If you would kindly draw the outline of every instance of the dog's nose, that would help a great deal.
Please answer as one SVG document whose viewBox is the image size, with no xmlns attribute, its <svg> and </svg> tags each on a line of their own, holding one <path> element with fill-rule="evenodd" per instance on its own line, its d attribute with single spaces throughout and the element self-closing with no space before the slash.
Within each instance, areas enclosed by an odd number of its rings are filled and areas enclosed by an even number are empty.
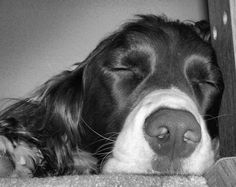
<svg viewBox="0 0 236 187">
<path fill-rule="evenodd" d="M 161 109 L 149 115 L 145 121 L 145 125 L 144 130 L 146 134 L 146 138 L 148 141 L 151 147 L 158 155 L 168 156 L 171 161 L 176 158 L 180 158 L 189 156 L 195 149 L 201 139 L 201 131 L 200 126 L 193 115 L 189 112 L 181 110 L 169 109 Z"/>
</svg>

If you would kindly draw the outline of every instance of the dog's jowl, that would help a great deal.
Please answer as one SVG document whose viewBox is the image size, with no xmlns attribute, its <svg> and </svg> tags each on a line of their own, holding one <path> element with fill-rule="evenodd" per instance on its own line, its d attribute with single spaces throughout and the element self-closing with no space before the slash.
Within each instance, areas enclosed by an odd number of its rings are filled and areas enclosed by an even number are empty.
<svg viewBox="0 0 236 187">
<path fill-rule="evenodd" d="M 218 138 L 217 117 L 223 90 L 223 80 L 212 48 L 208 42 L 202 40 L 193 26 L 151 15 L 142 15 L 137 19 L 124 25 L 117 31 L 103 40 L 99 44 L 83 62 L 77 64 L 74 70 L 63 72 L 49 80 L 27 98 L 18 100 L 1 112 L 0 121 L 0 149 L 4 159 L 0 159 L 0 175 L 5 176 L 51 176 L 69 174 L 106 173 L 141 173 L 194 174 L 201 175 L 213 164 L 217 156 L 218 144 Z"/>
</svg>

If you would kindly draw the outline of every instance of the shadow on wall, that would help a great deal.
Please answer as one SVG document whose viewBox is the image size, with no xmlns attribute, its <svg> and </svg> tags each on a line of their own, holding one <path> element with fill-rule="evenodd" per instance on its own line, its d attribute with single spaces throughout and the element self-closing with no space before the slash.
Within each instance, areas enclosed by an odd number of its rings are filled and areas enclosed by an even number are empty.
<svg viewBox="0 0 236 187">
<path fill-rule="evenodd" d="M 193 20 L 195 21 L 207 18 L 207 9 L 205 0 L 150 0 L 146 1 L 140 0 L 101 0 L 97 1 L 91 0 L 70 0 L 66 1 L 62 0 L 1 0 L 0 3 L 0 49 L 0 83 L 1 87 L 0 94 L 0 99 L 8 97 L 19 97 L 26 94 L 40 84 L 41 84 L 53 75 L 69 67 L 75 62 L 82 61 L 104 36 L 110 33 L 126 20 L 132 18 L 134 14 L 143 14 L 147 13 L 160 14 L 164 13 L 169 17 L 182 20 Z"/>
</svg>

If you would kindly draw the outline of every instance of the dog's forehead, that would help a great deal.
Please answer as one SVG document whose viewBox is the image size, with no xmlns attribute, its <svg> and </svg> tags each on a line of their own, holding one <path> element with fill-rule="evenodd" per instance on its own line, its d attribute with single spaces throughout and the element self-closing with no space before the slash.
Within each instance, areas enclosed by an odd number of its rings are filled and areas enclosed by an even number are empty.
<svg viewBox="0 0 236 187">
<path fill-rule="evenodd" d="M 186 78 L 185 71 L 190 63 L 193 68 L 193 64 L 212 63 L 211 57 L 213 50 L 208 43 L 204 42 L 190 25 L 186 25 L 182 23 L 165 20 L 156 18 L 150 20 L 144 19 L 140 21 L 129 23 L 111 35 L 109 37 L 99 44 L 95 51 L 93 61 L 94 62 L 93 70 L 97 72 L 101 68 L 102 72 L 109 72 L 110 77 L 113 77 L 117 74 L 109 70 L 113 70 L 132 69 L 141 79 L 134 81 L 147 80 L 144 85 L 151 87 L 155 84 L 155 88 L 166 88 L 172 86 L 182 87 L 186 89 L 189 85 Z M 120 77 L 117 80 L 123 84 L 125 78 L 124 76 Z M 103 67 L 98 69 L 98 66 Z M 199 62 L 197 63 L 191 63 L 193 62 Z"/>
<path fill-rule="evenodd" d="M 151 20 L 153 21 L 139 23 L 139 22 L 128 25 L 119 32 L 112 37 L 110 45 L 107 47 L 111 50 L 110 56 L 113 57 L 106 62 L 111 63 L 123 63 L 122 59 L 125 57 L 135 58 L 136 60 L 124 61 L 126 62 L 139 63 L 143 63 L 143 65 L 148 65 L 148 61 L 152 67 L 161 63 L 180 63 L 179 65 L 189 62 L 190 61 L 185 61 L 187 58 L 197 54 L 200 58 L 204 58 L 209 59 L 212 53 L 211 48 L 208 44 L 201 39 L 191 26 L 176 22 L 172 22 L 156 20 Z M 139 59 L 144 59 L 145 56 L 150 58 L 154 60 L 137 60 Z"/>
</svg>

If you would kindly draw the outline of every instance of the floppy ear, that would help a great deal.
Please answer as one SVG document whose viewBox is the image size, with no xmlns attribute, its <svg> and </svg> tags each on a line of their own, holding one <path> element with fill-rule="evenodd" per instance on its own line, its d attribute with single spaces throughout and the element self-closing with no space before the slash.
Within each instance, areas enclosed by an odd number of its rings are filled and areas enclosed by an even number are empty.
<svg viewBox="0 0 236 187">
<path fill-rule="evenodd" d="M 75 165 L 79 165 L 79 172 L 81 169 L 81 165 L 85 165 L 91 169 L 96 164 L 96 160 L 91 155 L 80 149 L 82 137 L 85 133 L 82 125 L 81 118 L 83 107 L 85 80 L 86 77 L 85 72 L 86 67 L 90 64 L 98 62 L 106 52 L 117 33 L 114 34 L 100 42 L 98 46 L 94 49 L 84 61 L 76 64 L 78 66 L 72 71 L 65 71 L 53 77 L 36 90 L 32 95 L 24 99 L 16 100 L 16 102 L 0 112 L 0 134 L 8 138 L 11 142 L 16 143 L 23 140 L 28 146 L 35 147 L 41 151 L 44 158 L 44 162 L 41 168 L 38 163 L 35 175 L 39 176 L 44 175 L 54 175 L 76 173 Z"/>
<path fill-rule="evenodd" d="M 48 164 L 46 168 L 43 166 L 43 173 L 56 172 L 60 173 L 73 171 L 74 156 L 75 152 L 79 155 L 78 148 L 80 142 L 81 134 L 83 130 L 80 124 L 80 116 L 83 104 L 83 83 L 84 69 L 87 63 L 86 61 L 77 65 L 76 69 L 72 71 L 65 71 L 49 80 L 44 84 L 29 97 L 25 99 L 19 100 L 14 104 L 11 105 L 4 110 L 0 112 L 0 134 L 6 137 L 16 145 L 21 141 L 26 142 L 29 146 L 36 147 L 42 152 L 44 159 Z"/>
<path fill-rule="evenodd" d="M 45 126 L 49 125 L 53 128 L 62 129 L 60 130 L 65 131 L 68 137 L 66 138 L 72 139 L 72 142 L 78 142 L 79 135 L 77 134 L 78 130 L 82 133 L 82 128 L 79 124 L 80 116 L 82 108 L 83 102 L 83 83 L 84 69 L 86 65 L 86 62 L 82 62 L 81 64 L 77 64 L 76 70 L 70 71 L 65 71 L 55 76 L 49 80 L 38 89 L 33 95 L 30 100 L 33 102 L 39 103 L 41 105 L 45 108 L 44 121 L 44 125 L 40 128 L 45 128 Z"/>
<path fill-rule="evenodd" d="M 65 71 L 53 77 L 36 90 L 30 97 L 21 100 L 15 99 L 17 102 L 11 105 L 2 111 L 0 113 L 0 120 L 8 120 L 13 119 L 20 125 L 26 127 L 29 132 L 39 131 L 50 126 L 50 130 L 51 129 L 55 128 L 56 133 L 61 130 L 67 133 L 72 138 L 79 137 L 74 133 L 78 132 L 80 115 L 82 107 L 83 101 L 83 72 L 87 62 L 81 62 L 83 63 L 78 63 L 76 69 L 72 71 Z"/>
</svg>

